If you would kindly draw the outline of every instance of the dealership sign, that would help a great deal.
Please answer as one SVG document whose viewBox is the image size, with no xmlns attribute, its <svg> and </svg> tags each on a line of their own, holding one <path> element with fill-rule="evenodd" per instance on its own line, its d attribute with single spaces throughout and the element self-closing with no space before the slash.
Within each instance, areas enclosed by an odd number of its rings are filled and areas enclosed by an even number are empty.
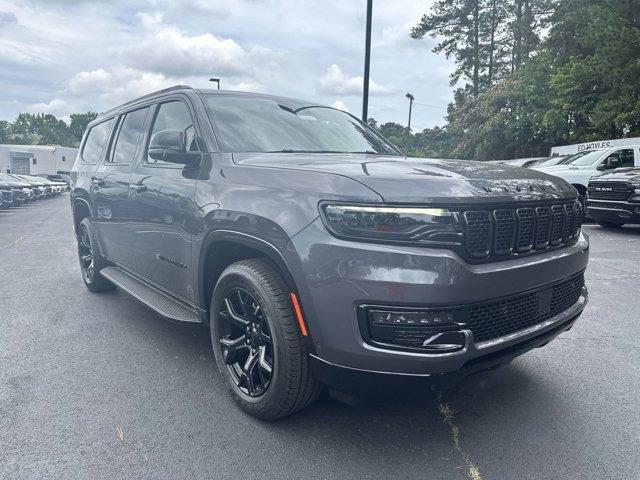
<svg viewBox="0 0 640 480">
<path fill-rule="evenodd" d="M 633 146 L 640 145 L 640 137 L 630 138 L 596 141 L 571 145 L 553 147 L 550 154 L 551 156 L 562 155 L 569 155 L 582 152 L 594 150 L 628 146 Z"/>
</svg>

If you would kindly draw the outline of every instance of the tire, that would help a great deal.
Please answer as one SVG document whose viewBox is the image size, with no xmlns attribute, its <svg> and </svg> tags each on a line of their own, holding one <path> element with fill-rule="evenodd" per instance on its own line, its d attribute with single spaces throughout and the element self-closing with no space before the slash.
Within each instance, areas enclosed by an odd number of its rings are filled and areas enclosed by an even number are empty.
<svg viewBox="0 0 640 480">
<path fill-rule="evenodd" d="M 598 221 L 598 224 L 604 228 L 609 229 L 617 229 L 621 228 L 624 224 L 624 223 L 613 222 L 603 221 Z"/>
<path fill-rule="evenodd" d="M 582 221 L 586 220 L 588 217 L 587 202 L 587 198 L 586 193 L 579 193 L 578 199 L 580 203 L 582 211 Z"/>
<path fill-rule="evenodd" d="M 321 394 L 322 386 L 311 375 L 307 348 L 294 315 L 288 289 L 278 271 L 271 263 L 261 259 L 249 259 L 234 263 L 221 274 L 212 294 L 210 314 L 210 327 L 212 343 L 218 369 L 226 387 L 234 399 L 245 412 L 264 420 L 275 420 L 289 415 L 311 404 Z M 248 361 L 258 356 L 258 360 Z"/>
<path fill-rule="evenodd" d="M 110 282 L 100 275 L 100 271 L 107 265 L 99 251 L 96 233 L 91 221 L 89 218 L 83 218 L 79 225 L 77 235 L 78 254 L 83 280 L 87 288 L 93 292 L 101 292 L 115 289 L 115 285 Z"/>
</svg>

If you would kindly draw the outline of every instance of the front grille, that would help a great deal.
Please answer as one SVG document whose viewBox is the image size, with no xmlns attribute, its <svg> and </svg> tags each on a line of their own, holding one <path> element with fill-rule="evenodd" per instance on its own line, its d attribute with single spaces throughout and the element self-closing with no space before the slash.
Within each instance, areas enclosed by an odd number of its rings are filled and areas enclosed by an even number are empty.
<svg viewBox="0 0 640 480">
<path fill-rule="evenodd" d="M 548 288 L 522 294 L 504 299 L 477 305 L 470 308 L 467 326 L 473 333 L 475 342 L 482 342 L 514 333 L 542 322 L 570 307 L 578 301 L 584 285 L 584 276 L 582 273 Z"/>
<path fill-rule="evenodd" d="M 598 199 L 624 201 L 629 199 L 633 193 L 633 188 L 631 185 L 624 182 L 615 182 L 595 181 L 588 184 L 588 198 Z"/>
<path fill-rule="evenodd" d="M 465 254 L 474 261 L 497 259 L 544 250 L 548 248 L 576 243 L 580 231 L 582 216 L 582 209 L 579 201 L 575 200 L 546 206 L 524 206 L 506 209 L 463 211 L 465 229 L 464 242 Z"/>
</svg>

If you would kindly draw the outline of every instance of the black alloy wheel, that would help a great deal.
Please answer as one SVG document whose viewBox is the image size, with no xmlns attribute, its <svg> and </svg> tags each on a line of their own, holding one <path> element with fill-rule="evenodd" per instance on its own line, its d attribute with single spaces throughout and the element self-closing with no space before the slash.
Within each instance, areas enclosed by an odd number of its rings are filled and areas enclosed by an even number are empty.
<svg viewBox="0 0 640 480">
<path fill-rule="evenodd" d="M 111 290 L 116 287 L 103 277 L 100 272 L 106 265 L 104 258 L 99 251 L 97 238 L 90 218 L 84 218 L 79 224 L 77 228 L 77 234 L 78 254 L 83 280 L 87 288 L 93 292 L 98 292 Z"/>
<path fill-rule="evenodd" d="M 221 309 L 218 316 L 220 323 L 220 341 L 225 365 L 239 390 L 250 397 L 258 397 L 264 394 L 269 387 L 274 371 L 275 361 L 273 343 L 269 326 L 265 312 L 253 295 L 243 288 L 235 287 L 226 292 Z"/>
<path fill-rule="evenodd" d="M 283 278 L 282 273 L 271 261 L 261 258 L 239 260 L 228 266 L 220 275 L 213 290 L 210 305 L 210 333 L 216 364 L 225 386 L 234 400 L 245 412 L 264 420 L 275 420 L 291 414 L 309 405 L 321 394 L 322 386 L 312 375 L 307 343 L 293 310 L 291 292 Z"/>
<path fill-rule="evenodd" d="M 93 283 L 95 276 L 94 255 L 90 237 L 88 230 L 83 224 L 80 229 L 78 241 L 78 252 L 82 274 L 86 283 Z"/>
</svg>

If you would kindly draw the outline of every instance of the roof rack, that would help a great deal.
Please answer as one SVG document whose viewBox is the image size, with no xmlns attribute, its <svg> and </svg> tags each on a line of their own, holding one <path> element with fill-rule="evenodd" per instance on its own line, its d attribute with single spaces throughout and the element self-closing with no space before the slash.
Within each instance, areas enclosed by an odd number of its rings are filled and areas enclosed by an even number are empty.
<svg viewBox="0 0 640 480">
<path fill-rule="evenodd" d="M 128 102 L 126 102 L 104 112 L 98 116 L 101 117 L 108 115 L 122 108 L 146 99 L 160 94 L 178 90 L 186 90 L 184 89 L 192 90 L 193 88 L 188 85 L 176 85 L 167 88 L 152 92 L 141 97 L 136 98 Z"/>
</svg>

